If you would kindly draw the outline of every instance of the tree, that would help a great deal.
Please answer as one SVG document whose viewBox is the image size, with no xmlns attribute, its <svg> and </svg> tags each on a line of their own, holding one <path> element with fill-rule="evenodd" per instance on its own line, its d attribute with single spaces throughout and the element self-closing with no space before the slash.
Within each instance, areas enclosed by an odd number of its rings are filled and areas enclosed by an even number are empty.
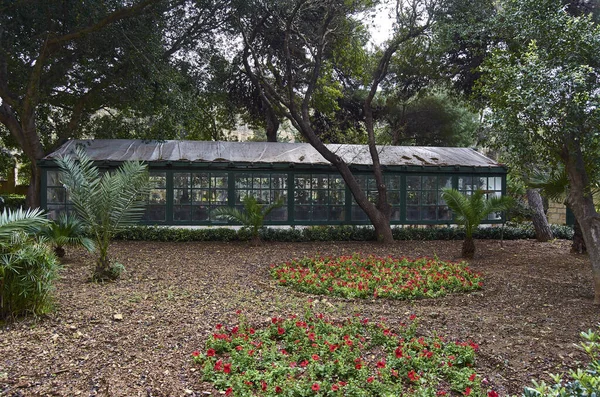
<svg viewBox="0 0 600 397">
<path fill-rule="evenodd" d="M 92 279 L 100 281 L 108 279 L 116 279 L 119 275 L 119 268 L 111 260 L 109 256 L 109 247 L 111 240 L 117 232 L 128 226 L 136 224 L 141 218 L 144 212 L 150 190 L 149 178 L 146 165 L 138 161 L 125 162 L 114 172 L 106 172 L 102 174 L 85 153 L 84 149 L 78 148 L 75 155 L 57 159 L 57 163 L 61 170 L 61 179 L 70 196 L 74 208 L 77 214 L 87 228 L 98 249 L 98 257 Z"/>
<path fill-rule="evenodd" d="M 169 113 L 164 107 L 174 107 L 161 101 L 180 93 L 173 84 L 175 65 L 169 62 L 173 56 L 187 49 L 190 42 L 195 43 L 195 50 L 204 43 L 214 43 L 207 38 L 222 22 L 229 7 L 222 6 L 229 0 L 150 0 L 86 2 L 71 0 L 61 2 L 35 0 L 31 1 L 5 1 L 0 4 L 0 122 L 10 134 L 11 144 L 21 149 L 31 165 L 31 181 L 28 193 L 28 206 L 39 206 L 40 172 L 36 162 L 66 140 L 81 135 L 81 126 L 96 120 L 93 116 L 100 108 L 109 113 L 123 109 L 133 115 L 154 116 L 160 110 L 163 114 L 162 121 Z"/>
<path fill-rule="evenodd" d="M 317 133 L 313 120 L 314 110 L 329 106 L 335 108 L 337 101 L 343 94 L 337 81 L 334 65 L 339 65 L 336 59 L 345 55 L 343 44 L 362 26 L 351 16 L 368 8 L 369 2 L 333 0 L 322 1 L 305 0 L 259 3 L 249 14 L 238 13 L 237 27 L 242 35 L 248 74 L 260 84 L 261 93 L 271 106 L 283 114 L 311 145 L 338 170 L 358 204 L 371 220 L 379 240 L 386 242 L 394 241 L 390 226 L 391 207 L 387 200 L 387 192 L 375 139 L 375 119 L 373 113 L 373 104 L 380 85 L 388 74 L 391 59 L 401 46 L 424 34 L 432 24 L 436 0 L 425 0 L 399 1 L 396 8 L 396 30 L 394 35 L 371 61 L 372 69 L 369 80 L 363 83 L 366 93 L 362 105 L 364 124 L 378 194 L 376 203 L 371 203 L 353 175 L 349 165 L 327 147 Z M 266 33 L 282 40 L 279 52 L 273 48 L 274 55 L 262 51 L 262 35 Z"/>
<path fill-rule="evenodd" d="M 453 213 L 455 222 L 465 227 L 465 237 L 462 248 L 462 256 L 465 258 L 473 258 L 476 249 L 473 237 L 473 233 L 484 219 L 491 213 L 508 210 L 511 205 L 511 200 L 508 196 L 498 197 L 493 197 L 486 199 L 484 191 L 478 190 L 469 195 L 464 194 L 455 189 L 444 189 L 441 196 Z"/>
<path fill-rule="evenodd" d="M 564 165 L 569 182 L 568 203 L 581 227 L 593 270 L 595 293 L 594 303 L 600 304 L 600 217 L 595 208 L 591 188 L 591 181 L 598 180 L 600 153 L 600 136 L 598 128 L 600 122 L 600 29 L 590 16 L 571 16 L 558 0 L 509 0 L 503 4 L 500 20 L 514 33 L 515 41 L 524 45 L 512 47 L 503 45 L 496 48 L 483 68 L 482 92 L 488 99 L 493 111 L 489 119 L 497 132 L 494 143 L 507 148 L 507 153 L 516 164 L 535 159 L 542 165 L 560 163 Z"/>
<path fill-rule="evenodd" d="M 73 214 L 62 213 L 56 222 L 52 222 L 44 227 L 40 233 L 53 248 L 55 255 L 59 258 L 64 257 L 65 253 L 64 246 L 81 246 L 92 253 L 95 249 L 94 241 L 86 236 L 86 231 L 83 222 Z"/>
</svg>

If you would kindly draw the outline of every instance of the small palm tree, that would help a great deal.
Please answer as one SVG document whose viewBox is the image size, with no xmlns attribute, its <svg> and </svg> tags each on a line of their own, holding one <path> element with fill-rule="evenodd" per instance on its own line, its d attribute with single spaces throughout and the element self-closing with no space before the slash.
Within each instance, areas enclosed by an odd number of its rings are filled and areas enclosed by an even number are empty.
<svg viewBox="0 0 600 397">
<path fill-rule="evenodd" d="M 81 246 L 90 252 L 95 251 L 95 245 L 93 240 L 87 237 L 85 227 L 82 221 L 74 215 L 62 213 L 56 222 L 52 222 L 43 229 L 40 234 L 51 244 L 56 255 L 60 258 L 64 257 L 65 253 L 64 246 Z"/>
<path fill-rule="evenodd" d="M 254 196 L 246 196 L 243 200 L 244 210 L 242 211 L 236 208 L 228 207 L 224 207 L 216 209 L 215 212 L 216 217 L 225 219 L 229 221 L 238 222 L 242 224 L 244 228 L 250 229 L 253 245 L 259 245 L 261 242 L 259 233 L 261 228 L 263 227 L 265 218 L 275 209 L 281 207 L 284 203 L 283 198 L 277 201 L 268 205 L 260 205 Z"/>
<path fill-rule="evenodd" d="M 485 194 L 482 190 L 478 190 L 469 195 L 465 195 L 455 189 L 448 188 L 443 190 L 442 197 L 448 206 L 453 212 L 455 217 L 454 219 L 457 224 L 464 226 L 465 230 L 465 237 L 462 248 L 462 256 L 465 258 L 472 258 L 475 253 L 475 245 L 473 237 L 473 233 L 481 223 L 490 213 L 507 210 L 511 206 L 512 200 L 508 197 L 493 197 L 489 199 L 485 199 Z"/>
<path fill-rule="evenodd" d="M 40 314 L 45 312 L 50 308 L 52 287 L 52 281 L 58 277 L 58 261 L 43 239 L 31 238 L 36 234 L 49 222 L 40 209 L 26 210 L 18 209 L 14 211 L 6 210 L 0 213 L 0 319 L 27 313 Z"/>
<path fill-rule="evenodd" d="M 98 256 L 92 279 L 98 281 L 117 278 L 122 266 L 111 262 L 108 251 L 111 240 L 116 233 L 128 226 L 136 224 L 141 218 L 144 212 L 150 189 L 147 166 L 141 162 L 135 161 L 124 162 L 117 170 L 102 174 L 85 153 L 84 149 L 78 148 L 74 156 L 66 156 L 57 160 L 61 173 L 62 182 L 69 193 L 74 208 L 77 214 L 87 228 L 98 249 Z"/>
</svg>

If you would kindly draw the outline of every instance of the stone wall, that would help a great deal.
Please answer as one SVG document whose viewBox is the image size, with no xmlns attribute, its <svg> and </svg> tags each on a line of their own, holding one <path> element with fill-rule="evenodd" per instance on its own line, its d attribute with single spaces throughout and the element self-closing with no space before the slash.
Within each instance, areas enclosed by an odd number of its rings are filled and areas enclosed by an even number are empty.
<svg viewBox="0 0 600 397">
<path fill-rule="evenodd" d="M 550 201 L 548 210 L 547 215 L 549 224 L 558 224 L 562 225 L 566 224 L 566 207 L 563 203 Z"/>
</svg>

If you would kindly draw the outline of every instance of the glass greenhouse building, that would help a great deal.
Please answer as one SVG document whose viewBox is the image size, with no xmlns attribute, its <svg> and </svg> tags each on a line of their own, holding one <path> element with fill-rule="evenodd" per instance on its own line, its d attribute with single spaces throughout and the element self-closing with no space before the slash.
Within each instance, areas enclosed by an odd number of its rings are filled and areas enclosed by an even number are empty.
<svg viewBox="0 0 600 397">
<path fill-rule="evenodd" d="M 147 162 L 153 186 L 142 223 L 162 225 L 222 225 L 228 223 L 215 217 L 214 209 L 225 206 L 242 207 L 243 198 L 251 194 L 263 205 L 281 200 L 286 204 L 271 213 L 266 224 L 275 225 L 325 225 L 369 224 L 368 218 L 356 203 L 338 171 L 310 145 L 305 143 L 174 141 L 110 140 L 71 140 L 39 162 L 42 169 L 42 205 L 54 220 L 61 212 L 71 210 L 69 199 L 60 181 L 60 173 L 54 158 L 72 154 L 77 146 L 84 147 L 89 157 L 103 170 L 114 169 L 127 159 Z M 467 193 L 479 189 L 484 190 L 488 196 L 499 196 L 505 193 L 507 168 L 470 148 L 395 146 L 382 146 L 378 149 L 388 188 L 388 198 L 393 209 L 391 223 L 396 225 L 411 224 L 452 224 L 452 214 L 441 198 L 442 188 L 451 187 Z M 377 194 L 374 177 L 371 171 L 371 159 L 367 145 L 348 145 L 332 144 L 326 146 L 348 163 L 355 177 L 372 200 Z M 491 214 L 487 222 L 496 223 L 501 221 L 500 214 Z"/>
</svg>

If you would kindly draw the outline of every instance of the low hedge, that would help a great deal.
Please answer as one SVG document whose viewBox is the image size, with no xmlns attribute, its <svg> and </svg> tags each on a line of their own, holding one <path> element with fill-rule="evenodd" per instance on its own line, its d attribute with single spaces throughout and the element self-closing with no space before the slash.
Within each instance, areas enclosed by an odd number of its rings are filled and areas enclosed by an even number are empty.
<svg viewBox="0 0 600 397">
<path fill-rule="evenodd" d="M 245 241 L 251 238 L 250 233 L 244 229 L 236 230 L 228 228 L 212 227 L 196 229 L 150 226 L 133 226 L 117 234 L 116 239 L 129 240 L 178 242 L 195 241 Z M 372 241 L 376 240 L 374 229 L 368 226 L 315 226 L 304 228 L 263 228 L 260 234 L 262 241 L 296 242 L 317 241 Z M 392 228 L 393 235 L 395 240 L 464 240 L 464 229 L 446 226 L 426 228 L 396 227 Z M 504 227 L 480 227 L 474 234 L 475 239 L 500 239 L 511 240 L 536 238 L 533 226 L 526 224 L 511 224 Z M 571 240 L 573 235 L 573 230 L 570 226 L 551 225 L 555 238 Z"/>
<path fill-rule="evenodd" d="M 10 194 L 5 195 L 0 195 L 0 211 L 6 209 L 11 209 L 11 210 L 26 206 L 26 195 Z"/>
</svg>

